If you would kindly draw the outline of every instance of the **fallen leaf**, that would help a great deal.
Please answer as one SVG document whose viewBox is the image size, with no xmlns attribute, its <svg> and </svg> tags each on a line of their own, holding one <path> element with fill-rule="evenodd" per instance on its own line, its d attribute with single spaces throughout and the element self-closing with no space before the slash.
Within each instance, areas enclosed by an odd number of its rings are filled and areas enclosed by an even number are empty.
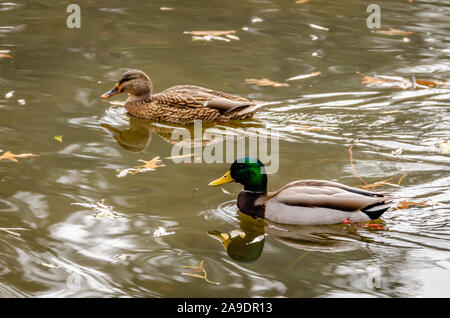
<svg viewBox="0 0 450 318">
<path fill-rule="evenodd" d="M 161 161 L 159 156 L 155 157 L 149 161 L 147 161 L 140 159 L 138 161 L 145 163 L 141 166 L 135 168 L 149 169 L 153 170 L 160 167 L 164 167 L 166 165 L 160 165 Z"/>
<path fill-rule="evenodd" d="M 430 206 L 432 205 L 426 202 L 416 202 L 402 201 L 400 202 L 399 202 L 395 208 L 398 209 L 407 209 L 412 205 L 419 205 L 426 206 Z"/>
<path fill-rule="evenodd" d="M 61 135 L 56 135 L 58 136 L 54 136 L 54 139 L 60 142 L 62 142 L 62 140 L 63 136 Z"/>
<path fill-rule="evenodd" d="M 450 150 L 450 139 L 446 139 L 448 140 L 445 140 L 439 144 L 439 149 L 440 147 L 441 154 L 445 154 L 445 155 L 449 154 Z"/>
<path fill-rule="evenodd" d="M 218 31 L 185 31 L 184 34 L 189 34 L 195 36 L 219 36 L 231 34 L 235 34 L 237 32 L 234 30 L 222 30 Z"/>
<path fill-rule="evenodd" d="M 445 82 L 436 80 L 424 79 L 416 79 L 416 83 L 419 85 L 426 86 L 431 88 L 438 87 L 450 87 L 450 82 Z"/>
<path fill-rule="evenodd" d="M 144 164 L 140 166 L 137 166 L 133 168 L 119 169 L 117 169 L 118 175 L 117 173 L 117 177 L 123 177 L 129 174 L 134 175 L 135 175 L 142 172 L 153 171 L 157 168 L 162 167 L 166 166 L 165 165 L 161 165 L 159 164 L 161 161 L 159 156 L 156 157 L 149 161 L 146 161 L 141 159 L 137 160 L 144 163 Z"/>
<path fill-rule="evenodd" d="M 24 105 L 26 104 L 26 101 L 23 99 L 19 99 L 17 100 L 19 104 Z"/>
<path fill-rule="evenodd" d="M 289 78 L 286 80 L 289 81 L 303 79 L 304 79 L 317 76 L 321 74 L 323 72 L 319 71 L 318 72 L 314 72 L 309 74 L 304 75 L 300 75 Z"/>
<path fill-rule="evenodd" d="M 175 10 L 175 8 L 169 7 L 160 7 L 160 10 L 163 11 L 171 11 Z"/>
<path fill-rule="evenodd" d="M 14 96 L 15 91 L 11 91 L 5 94 L 5 98 L 8 99 Z"/>
<path fill-rule="evenodd" d="M 363 76 L 362 81 L 361 79 L 362 84 L 369 86 L 385 88 L 390 87 L 398 87 L 404 89 L 413 88 L 415 84 L 415 81 L 414 84 L 411 80 L 400 77 L 394 77 L 377 75 L 375 76 Z"/>
<path fill-rule="evenodd" d="M 191 271 L 186 273 L 187 272 L 183 272 L 182 275 L 185 275 L 198 278 L 203 279 L 207 282 L 213 284 L 218 285 L 221 283 L 210 281 L 207 277 L 207 273 L 205 269 L 204 268 L 204 260 L 202 260 L 199 265 L 200 266 L 182 266 L 182 268 L 187 268 L 191 269 Z M 200 273 L 199 272 L 204 274 L 202 275 L 194 274 L 196 273 Z"/>
<path fill-rule="evenodd" d="M 321 127 L 304 126 L 302 127 L 295 127 L 295 130 L 308 131 L 321 131 L 325 129 Z"/>
<path fill-rule="evenodd" d="M 270 80 L 266 78 L 262 78 L 264 79 L 245 79 L 246 83 L 251 84 L 255 84 L 261 86 L 269 86 L 278 87 L 282 87 L 291 86 L 287 83 L 281 83 Z"/>
<path fill-rule="evenodd" d="M 12 58 L 12 56 L 8 54 L 0 54 L 0 58 Z"/>
<path fill-rule="evenodd" d="M 298 0 L 294 3 L 299 4 L 303 4 L 309 2 L 309 0 Z"/>
<path fill-rule="evenodd" d="M 364 189 L 372 189 L 386 184 L 390 185 L 399 186 L 389 183 L 389 181 L 393 178 L 388 178 L 390 179 L 387 179 L 375 182 L 371 184 L 366 184 L 363 186 L 361 187 Z"/>
<path fill-rule="evenodd" d="M 409 35 L 413 33 L 414 32 L 409 31 L 405 31 L 391 28 L 392 29 L 386 30 L 381 30 L 373 31 L 376 33 L 388 35 Z"/>
<path fill-rule="evenodd" d="M 9 151 L 8 151 L 1 155 L 0 157 L 0 161 L 3 160 L 9 160 L 15 162 L 20 162 L 15 158 L 19 158 L 23 159 L 24 158 L 35 157 L 40 156 L 35 154 L 30 153 L 24 154 L 14 154 Z"/>
<path fill-rule="evenodd" d="M 256 17 L 252 18 L 251 22 L 254 23 L 258 23 L 263 22 L 263 19 L 259 17 Z"/>
</svg>

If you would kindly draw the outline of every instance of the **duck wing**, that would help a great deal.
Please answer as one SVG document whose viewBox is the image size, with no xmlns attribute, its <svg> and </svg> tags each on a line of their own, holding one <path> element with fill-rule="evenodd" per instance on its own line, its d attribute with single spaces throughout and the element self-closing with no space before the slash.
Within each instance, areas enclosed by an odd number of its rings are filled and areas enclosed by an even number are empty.
<svg viewBox="0 0 450 318">
<path fill-rule="evenodd" d="M 184 107 L 197 108 L 206 107 L 218 110 L 222 114 L 246 109 L 246 108 L 251 107 L 251 111 L 257 110 L 252 106 L 256 106 L 256 103 L 248 99 L 238 96 L 197 86 L 182 85 L 172 87 L 158 94 L 153 95 L 152 99 L 157 99 L 159 104 L 176 107 Z M 243 112 L 244 115 L 247 112 Z"/>
<path fill-rule="evenodd" d="M 311 180 L 303 180 L 290 183 L 277 191 L 268 194 L 267 199 L 283 206 L 292 207 L 318 208 L 348 212 L 363 212 L 372 219 L 376 219 L 389 209 L 391 203 L 391 199 L 382 194 L 351 187 L 331 181 Z"/>
</svg>

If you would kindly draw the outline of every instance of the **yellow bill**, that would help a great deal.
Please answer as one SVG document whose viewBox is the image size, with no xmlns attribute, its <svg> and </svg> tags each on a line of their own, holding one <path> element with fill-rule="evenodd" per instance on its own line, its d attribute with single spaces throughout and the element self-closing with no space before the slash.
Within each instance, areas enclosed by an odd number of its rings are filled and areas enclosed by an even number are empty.
<svg viewBox="0 0 450 318">
<path fill-rule="evenodd" d="M 234 180 L 231 176 L 230 171 L 226 171 L 228 172 L 222 177 L 218 179 L 211 182 L 208 186 L 216 186 L 228 183 L 234 181 Z"/>
</svg>

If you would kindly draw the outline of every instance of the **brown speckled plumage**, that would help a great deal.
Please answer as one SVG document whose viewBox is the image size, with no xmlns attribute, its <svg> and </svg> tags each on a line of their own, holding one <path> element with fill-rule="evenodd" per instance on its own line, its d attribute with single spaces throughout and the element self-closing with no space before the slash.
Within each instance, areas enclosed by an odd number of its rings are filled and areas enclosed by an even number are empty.
<svg viewBox="0 0 450 318">
<path fill-rule="evenodd" d="M 152 94 L 152 83 L 146 74 L 141 71 L 133 70 L 123 74 L 118 82 L 113 89 L 103 95 L 102 98 L 107 98 L 116 94 L 124 92 L 130 95 L 125 104 L 125 107 L 130 114 L 137 117 L 145 118 L 163 122 L 169 122 L 179 124 L 193 124 L 195 120 L 200 120 L 205 122 L 216 121 L 225 121 L 251 118 L 255 112 L 261 105 L 246 98 L 197 86 L 187 85 L 182 85 L 174 86 L 158 94 Z"/>
</svg>

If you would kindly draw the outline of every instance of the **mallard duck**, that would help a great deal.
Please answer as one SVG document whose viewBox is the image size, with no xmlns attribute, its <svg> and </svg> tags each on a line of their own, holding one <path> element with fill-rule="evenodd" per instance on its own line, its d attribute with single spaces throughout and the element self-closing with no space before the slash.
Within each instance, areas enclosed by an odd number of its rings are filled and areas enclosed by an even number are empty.
<svg viewBox="0 0 450 318">
<path fill-rule="evenodd" d="M 247 157 L 236 160 L 232 165 L 230 169 L 223 177 L 211 182 L 208 186 L 216 186 L 235 181 L 245 186 L 237 198 L 237 205 L 240 211 L 251 216 L 265 218 L 271 221 L 283 224 L 302 225 L 313 225 L 336 224 L 345 222 L 358 223 L 377 219 L 390 208 L 391 199 L 385 195 L 348 186 L 336 182 L 317 180 L 301 180 L 292 182 L 273 192 L 267 192 L 267 177 L 264 166 L 259 160 Z"/>
<path fill-rule="evenodd" d="M 125 107 L 130 114 L 135 116 L 154 120 L 179 124 L 193 124 L 195 120 L 200 120 L 205 122 L 214 121 L 225 121 L 251 118 L 256 110 L 263 104 L 238 96 L 197 86 L 187 85 L 180 85 L 169 88 L 162 92 L 157 94 L 153 94 L 153 87 L 150 78 L 143 72 L 139 70 L 131 70 L 122 74 L 119 80 L 113 88 L 100 97 L 105 99 L 120 93 L 128 93 L 129 96 L 125 103 Z"/>
</svg>

